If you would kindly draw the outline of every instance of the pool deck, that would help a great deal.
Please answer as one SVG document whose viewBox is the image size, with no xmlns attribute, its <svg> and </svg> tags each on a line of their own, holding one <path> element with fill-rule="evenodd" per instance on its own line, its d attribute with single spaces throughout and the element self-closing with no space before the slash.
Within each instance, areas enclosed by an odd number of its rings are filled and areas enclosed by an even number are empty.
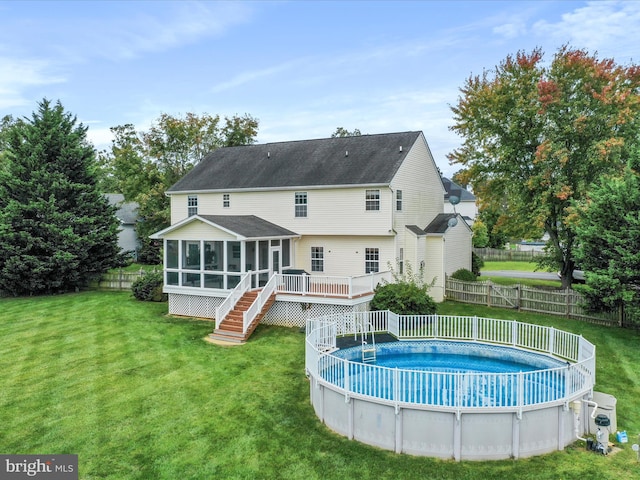
<svg viewBox="0 0 640 480">
<path fill-rule="evenodd" d="M 336 338 L 336 347 L 339 349 L 344 349 L 362 345 L 362 339 L 361 334 L 357 334 L 355 340 L 352 334 Z M 395 342 L 399 341 L 396 337 L 390 334 L 386 333 L 375 333 L 375 343 L 377 344 Z M 368 340 L 371 334 L 367 334 L 364 340 Z"/>
</svg>

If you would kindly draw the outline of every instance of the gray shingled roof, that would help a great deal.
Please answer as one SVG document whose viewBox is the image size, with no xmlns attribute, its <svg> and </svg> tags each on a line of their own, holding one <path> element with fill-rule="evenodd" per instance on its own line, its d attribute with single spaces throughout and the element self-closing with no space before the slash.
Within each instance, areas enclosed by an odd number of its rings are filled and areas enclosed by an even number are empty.
<svg viewBox="0 0 640 480">
<path fill-rule="evenodd" d="M 453 217 L 455 217 L 458 215 L 451 213 L 439 213 L 434 219 L 424 230 L 426 234 L 444 234 L 449 227 L 448 224 L 448 220 Z"/>
<path fill-rule="evenodd" d="M 405 227 L 410 231 L 416 235 L 419 236 L 425 235 L 425 231 L 416 225 L 406 225 Z"/>
<path fill-rule="evenodd" d="M 447 201 L 449 200 L 449 196 L 452 194 L 452 190 L 456 190 L 461 201 L 475 201 L 476 197 L 470 192 L 458 184 L 449 179 L 443 176 L 442 179 L 443 185 L 446 191 L 443 198 Z"/>
<path fill-rule="evenodd" d="M 132 225 L 136 223 L 139 217 L 138 212 L 139 204 L 136 202 L 124 202 L 124 195 L 120 194 L 108 193 L 110 194 L 105 194 L 110 205 L 117 206 L 116 216 L 121 222 L 123 224 L 128 225 Z"/>
<path fill-rule="evenodd" d="M 199 215 L 199 217 L 235 233 L 247 238 L 284 237 L 298 236 L 298 234 L 254 215 Z"/>
<path fill-rule="evenodd" d="M 409 151 L 422 132 L 396 133 L 273 143 L 221 148 L 205 156 L 191 171 L 169 189 L 167 193 L 220 190 L 324 186 L 380 185 L 389 184 Z"/>
</svg>

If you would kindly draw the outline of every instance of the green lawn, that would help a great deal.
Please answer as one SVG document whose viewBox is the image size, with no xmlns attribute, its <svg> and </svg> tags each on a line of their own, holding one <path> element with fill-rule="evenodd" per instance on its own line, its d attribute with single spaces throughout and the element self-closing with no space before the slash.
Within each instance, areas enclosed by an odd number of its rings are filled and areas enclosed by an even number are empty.
<svg viewBox="0 0 640 480">
<path fill-rule="evenodd" d="M 537 263 L 533 262 L 515 261 L 485 261 L 483 266 L 481 270 L 491 271 L 500 270 L 508 270 L 525 271 L 530 272 L 537 271 Z"/>
<path fill-rule="evenodd" d="M 543 316 L 450 303 L 439 306 L 441 313 L 488 316 L 546 324 L 581 333 L 598 346 L 598 389 L 618 397 L 617 424 L 629 432 L 630 441 L 621 452 L 609 457 L 599 456 L 578 445 L 549 455 L 515 461 L 459 463 L 395 454 L 342 438 L 319 423 L 309 402 L 309 384 L 304 375 L 304 336 L 296 329 L 261 326 L 244 347 L 221 347 L 202 340 L 213 329 L 210 322 L 166 317 L 166 304 L 135 302 L 128 293 L 89 292 L 56 296 L 0 300 L 0 452 L 28 454 L 78 453 L 81 479 L 442 479 L 640 479 L 640 465 L 630 447 L 640 431 L 640 368 L 638 354 L 640 334 Z"/>
<path fill-rule="evenodd" d="M 515 261 L 485 261 L 484 265 L 481 269 L 481 276 L 477 279 L 482 281 L 486 280 L 490 280 L 496 284 L 509 286 L 519 284 L 531 287 L 554 288 L 561 288 L 561 283 L 560 279 L 556 280 L 547 280 L 524 278 L 518 278 L 484 275 L 483 272 L 500 270 L 521 271 L 527 272 L 542 271 L 537 269 L 537 263 L 533 262 Z"/>
</svg>

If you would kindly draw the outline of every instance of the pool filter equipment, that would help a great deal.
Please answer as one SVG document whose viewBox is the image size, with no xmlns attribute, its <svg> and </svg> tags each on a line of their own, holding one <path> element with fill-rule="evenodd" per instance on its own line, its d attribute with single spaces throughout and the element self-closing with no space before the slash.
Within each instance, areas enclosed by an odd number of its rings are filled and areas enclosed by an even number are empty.
<svg viewBox="0 0 640 480">
<path fill-rule="evenodd" d="M 609 452 L 609 444 L 608 446 L 610 420 L 608 416 L 600 414 L 595 417 L 595 422 L 598 427 L 596 433 L 596 440 L 594 446 L 594 450 L 606 456 Z"/>
</svg>

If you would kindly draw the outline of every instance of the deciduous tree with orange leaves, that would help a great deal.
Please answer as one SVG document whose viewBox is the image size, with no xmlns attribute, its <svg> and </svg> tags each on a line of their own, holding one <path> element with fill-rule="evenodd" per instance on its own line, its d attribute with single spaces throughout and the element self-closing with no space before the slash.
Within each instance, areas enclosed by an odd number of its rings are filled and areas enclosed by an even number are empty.
<svg viewBox="0 0 640 480">
<path fill-rule="evenodd" d="M 463 144 L 449 155 L 450 163 L 461 165 L 480 202 L 480 208 L 500 208 L 501 215 L 497 225 L 513 238 L 539 237 L 545 232 L 549 235 L 547 264 L 560 270 L 564 287 L 571 285 L 576 243 L 576 202 L 581 202 L 600 176 L 623 170 L 629 149 L 639 142 L 640 106 L 640 67 L 634 64 L 623 66 L 610 59 L 599 59 L 596 54 L 564 46 L 555 53 L 551 63 L 545 62 L 543 53 L 540 49 L 509 56 L 493 70 L 467 78 L 456 105 L 452 107 L 455 123 L 450 128 L 463 138 Z"/>
</svg>

